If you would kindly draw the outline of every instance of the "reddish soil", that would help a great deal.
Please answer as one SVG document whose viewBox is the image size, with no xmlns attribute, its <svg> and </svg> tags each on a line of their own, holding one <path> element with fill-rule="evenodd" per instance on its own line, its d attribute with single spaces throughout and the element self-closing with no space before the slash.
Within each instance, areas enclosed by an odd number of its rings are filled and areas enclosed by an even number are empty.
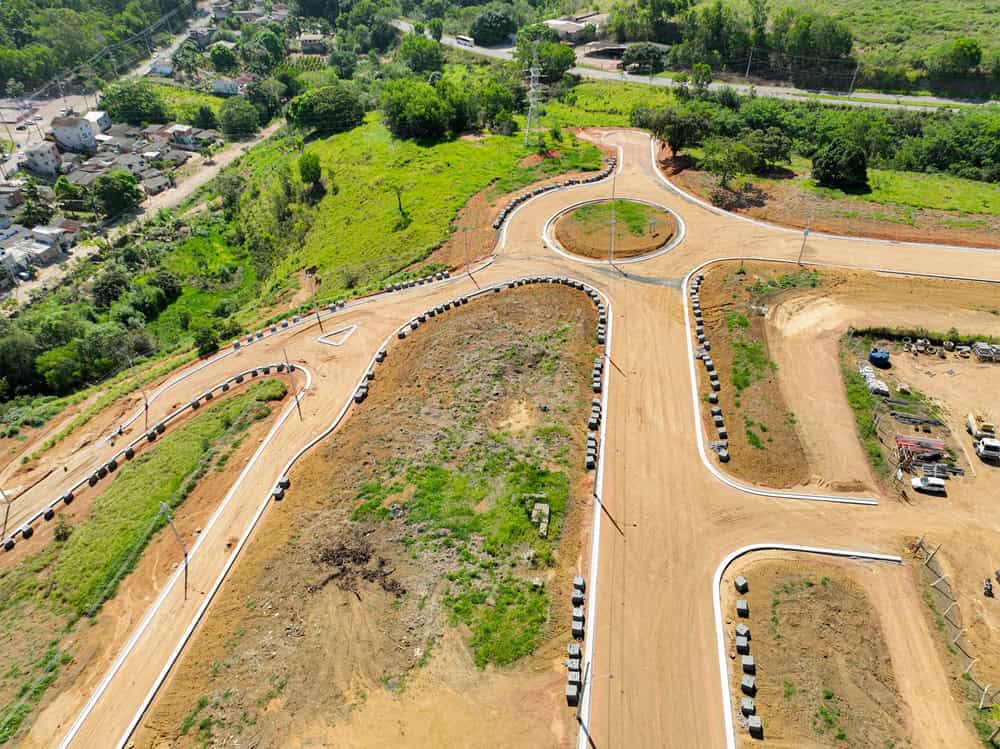
<svg viewBox="0 0 1000 749">
<path fill-rule="evenodd" d="M 579 467 L 586 433 L 581 427 L 589 401 L 586 376 L 593 359 L 594 306 L 572 289 L 553 287 L 517 290 L 481 299 L 413 333 L 405 344 L 393 348 L 368 397 L 347 422 L 292 471 L 293 487 L 279 512 L 268 514 L 229 576 L 136 735 L 135 746 L 191 746 L 206 742 L 267 746 L 386 746 L 497 745 L 497 726 L 503 726 L 505 746 L 567 746 L 572 734 L 572 712 L 565 707 L 561 666 L 568 634 L 570 580 L 582 570 L 592 478 Z M 396 519 L 352 520 L 362 486 L 369 485 L 382 465 L 441 460 L 442 441 L 457 428 L 466 438 L 446 451 L 459 461 L 468 443 L 479 445 L 484 434 L 502 432 L 518 446 L 537 444 L 539 426 L 555 424 L 568 431 L 555 444 L 563 446 L 572 483 L 553 567 L 536 567 L 518 552 L 511 573 L 544 580 L 553 603 L 534 652 L 510 667 L 478 669 L 473 665 L 466 626 L 450 627 L 442 599 L 459 556 L 449 542 L 426 540 L 419 526 Z M 404 519 L 410 486 L 382 502 Z"/>
<path fill-rule="evenodd" d="M 598 226 L 578 220 L 575 215 L 576 211 L 570 211 L 559 217 L 554 227 L 555 238 L 564 250 L 585 257 L 606 259 L 610 242 L 610 228 L 602 224 Z M 639 235 L 635 235 L 621 222 L 616 227 L 614 253 L 614 258 L 628 258 L 646 254 L 660 248 L 668 242 L 675 232 L 675 223 L 670 214 L 660 211 L 655 211 L 656 224 Z"/>
<path fill-rule="evenodd" d="M 689 168 L 682 158 L 677 164 L 669 156 L 669 149 L 661 148 L 658 161 L 665 174 L 680 187 L 710 203 L 714 193 L 726 198 L 720 206 L 730 211 L 783 226 L 802 228 L 808 223 L 815 232 L 913 242 L 927 242 L 966 246 L 1000 248 L 1000 216 L 979 215 L 969 216 L 949 211 L 911 208 L 871 202 L 827 198 L 803 191 L 790 180 L 785 181 L 753 182 L 748 189 L 719 191 L 716 178 L 711 174 Z M 974 226 L 955 226 L 948 223 L 957 221 L 981 222 Z"/>
<path fill-rule="evenodd" d="M 756 711 L 762 718 L 766 745 L 787 749 L 805 747 L 876 749 L 902 745 L 909 732 L 886 641 L 877 614 L 864 588 L 852 578 L 858 571 L 839 565 L 800 559 L 793 561 L 760 561 L 747 563 L 731 571 L 748 579 L 749 593 L 739 596 L 749 601 L 751 633 L 750 650 L 757 667 Z M 742 695 L 740 691 L 741 667 L 733 635 L 735 622 L 731 616 L 727 623 L 733 700 L 738 709 Z M 741 729 L 739 745 L 747 747 L 760 745 Z M 727 611 L 732 611 L 736 594 L 731 588 L 726 590 Z"/>
</svg>

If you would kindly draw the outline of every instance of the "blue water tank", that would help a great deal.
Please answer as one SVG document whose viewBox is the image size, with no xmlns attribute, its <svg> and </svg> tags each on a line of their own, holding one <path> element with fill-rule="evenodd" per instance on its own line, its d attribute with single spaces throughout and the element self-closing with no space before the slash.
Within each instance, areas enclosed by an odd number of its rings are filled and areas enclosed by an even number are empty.
<svg viewBox="0 0 1000 749">
<path fill-rule="evenodd" d="M 871 364 L 876 367 L 883 368 L 888 368 L 890 365 L 890 354 L 888 350 L 880 349 L 876 347 L 873 347 L 870 352 L 868 358 Z"/>
</svg>

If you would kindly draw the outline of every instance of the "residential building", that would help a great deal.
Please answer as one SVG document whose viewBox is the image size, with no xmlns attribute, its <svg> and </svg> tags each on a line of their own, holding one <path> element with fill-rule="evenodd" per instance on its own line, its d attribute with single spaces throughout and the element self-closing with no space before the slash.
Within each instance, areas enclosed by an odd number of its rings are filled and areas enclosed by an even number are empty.
<svg viewBox="0 0 1000 749">
<path fill-rule="evenodd" d="M 228 96 L 238 95 L 240 92 L 239 85 L 236 81 L 229 79 L 217 79 L 211 81 L 212 92 L 217 95 Z"/>
<path fill-rule="evenodd" d="M 179 123 L 176 123 L 164 129 L 164 133 L 173 143 L 191 146 L 195 144 L 193 133 L 194 129 L 192 126 Z"/>
<path fill-rule="evenodd" d="M 592 23 L 563 18 L 546 20 L 544 24 L 556 33 L 561 41 L 569 42 L 573 44 L 592 40 L 596 34 L 596 27 Z"/>
<path fill-rule="evenodd" d="M 298 38 L 300 49 L 303 54 L 324 54 L 328 51 L 325 39 L 321 34 L 309 33 L 302 33 Z"/>
<path fill-rule="evenodd" d="M 148 179 L 142 181 L 141 184 L 147 195 L 154 195 L 158 194 L 166 189 L 170 186 L 170 182 L 166 176 L 160 174 L 159 176 Z"/>
<path fill-rule="evenodd" d="M 204 50 L 211 43 L 211 39 L 216 29 L 213 27 L 208 27 L 204 28 L 191 29 L 189 36 L 189 40 L 195 44 L 200 50 Z"/>
<path fill-rule="evenodd" d="M 130 153 L 118 156 L 113 163 L 114 169 L 127 171 L 133 175 L 137 175 L 148 168 L 146 159 L 142 156 Z"/>
<path fill-rule="evenodd" d="M 260 12 L 256 9 L 252 9 L 248 10 L 242 10 L 234 11 L 233 15 L 234 15 L 243 23 L 253 24 L 261 20 L 263 16 L 263 12 Z"/>
<path fill-rule="evenodd" d="M 163 159 L 171 163 L 175 168 L 181 166 L 191 158 L 191 153 L 184 150 L 174 149 L 170 149 L 163 154 Z"/>
<path fill-rule="evenodd" d="M 233 10 L 231 2 L 213 2 L 211 10 L 213 19 L 217 21 L 225 19 L 232 15 Z"/>
<path fill-rule="evenodd" d="M 19 181 L 13 181 L 9 182 L 0 182 L 0 210 L 11 210 L 24 202 L 23 189 L 23 182 Z"/>
<path fill-rule="evenodd" d="M 93 110 L 86 113 L 84 117 L 91 125 L 95 133 L 106 133 L 112 128 L 112 122 L 110 117 L 106 111 Z"/>
<path fill-rule="evenodd" d="M 81 117 L 68 116 L 53 118 L 51 125 L 52 133 L 58 145 L 69 150 L 91 152 L 96 150 L 97 142 L 93 131 L 88 121 Z"/>
<path fill-rule="evenodd" d="M 59 172 L 62 160 L 56 144 L 50 141 L 42 141 L 42 142 L 30 145 L 22 152 L 24 157 L 22 165 L 28 170 L 34 173 L 54 178 Z"/>
<path fill-rule="evenodd" d="M 105 172 L 86 169 L 77 169 L 67 174 L 67 179 L 70 183 L 79 187 L 88 187 Z"/>
</svg>

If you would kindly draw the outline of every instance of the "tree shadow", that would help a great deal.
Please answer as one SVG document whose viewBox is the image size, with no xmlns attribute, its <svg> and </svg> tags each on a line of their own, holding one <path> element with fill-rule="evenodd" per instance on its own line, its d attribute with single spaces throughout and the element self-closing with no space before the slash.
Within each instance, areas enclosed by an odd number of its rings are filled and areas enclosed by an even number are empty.
<svg viewBox="0 0 1000 749">
<path fill-rule="evenodd" d="M 768 195 L 764 190 L 755 185 L 748 183 L 737 188 L 729 187 L 716 187 L 711 194 L 711 202 L 716 206 L 730 211 L 764 207 L 767 203 Z"/>
</svg>

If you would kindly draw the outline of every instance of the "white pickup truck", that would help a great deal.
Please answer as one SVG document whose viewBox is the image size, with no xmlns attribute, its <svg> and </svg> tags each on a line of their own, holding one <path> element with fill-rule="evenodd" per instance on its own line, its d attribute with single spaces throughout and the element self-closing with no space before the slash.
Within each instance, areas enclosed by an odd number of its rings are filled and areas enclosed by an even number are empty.
<svg viewBox="0 0 1000 749">
<path fill-rule="evenodd" d="M 1000 463 L 1000 440 L 993 438 L 985 437 L 976 441 L 975 445 L 976 453 L 981 460 L 996 463 Z"/>
</svg>

